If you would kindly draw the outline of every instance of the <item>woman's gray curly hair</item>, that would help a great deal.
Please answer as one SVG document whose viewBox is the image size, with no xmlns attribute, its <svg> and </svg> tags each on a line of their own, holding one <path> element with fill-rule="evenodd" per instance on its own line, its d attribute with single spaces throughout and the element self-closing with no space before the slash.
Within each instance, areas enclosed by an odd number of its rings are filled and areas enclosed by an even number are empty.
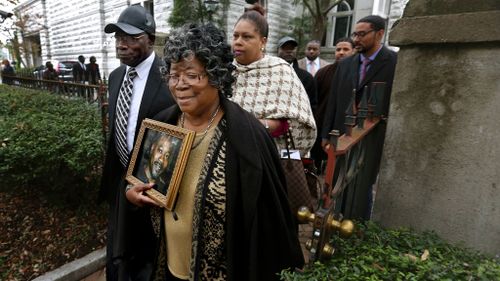
<svg viewBox="0 0 500 281">
<path fill-rule="evenodd" d="M 232 64 L 233 56 L 230 45 L 227 43 L 225 33 L 209 23 L 205 25 L 193 24 L 188 24 L 173 30 L 169 35 L 166 41 L 164 49 L 165 72 L 169 73 L 172 63 L 177 63 L 184 59 L 190 59 L 194 56 L 204 65 L 210 84 L 219 90 L 219 94 L 228 97 L 232 97 L 232 84 L 235 80 L 231 73 L 236 67 Z"/>
</svg>

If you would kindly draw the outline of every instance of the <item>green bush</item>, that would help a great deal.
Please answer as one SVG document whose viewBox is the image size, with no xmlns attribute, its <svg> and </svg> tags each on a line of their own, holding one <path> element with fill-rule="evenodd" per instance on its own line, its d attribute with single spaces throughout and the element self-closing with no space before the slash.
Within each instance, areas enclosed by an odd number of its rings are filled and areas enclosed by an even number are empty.
<svg viewBox="0 0 500 281">
<path fill-rule="evenodd" d="M 355 281 L 362 280 L 445 280 L 453 281 L 458 280 L 500 280 L 500 262 L 498 258 L 488 258 L 476 252 L 448 244 L 432 232 L 417 233 L 405 228 L 393 230 L 386 230 L 371 222 L 367 222 L 366 225 L 357 224 L 358 232 L 349 239 L 343 239 L 336 237 L 331 241 L 337 250 L 332 259 L 324 263 L 317 262 L 306 267 L 303 273 L 285 271 L 281 273 L 281 280 L 295 281 L 316 280 L 321 281 L 334 280 L 338 281 L 345 280 Z"/>
<path fill-rule="evenodd" d="M 17 186 L 29 184 L 44 187 L 56 188 L 68 185 L 87 185 L 98 177 L 98 166 L 102 161 L 103 150 L 100 117 L 96 105 L 90 105 L 80 99 L 76 100 L 67 99 L 50 93 L 0 85 L 0 170 L 2 186 L 12 185 Z"/>
</svg>

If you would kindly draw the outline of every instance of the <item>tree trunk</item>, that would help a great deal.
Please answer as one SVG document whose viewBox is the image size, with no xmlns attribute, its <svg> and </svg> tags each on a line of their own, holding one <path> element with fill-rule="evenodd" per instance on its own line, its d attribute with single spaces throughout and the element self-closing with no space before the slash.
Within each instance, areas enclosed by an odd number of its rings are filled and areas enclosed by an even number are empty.
<svg viewBox="0 0 500 281">
<path fill-rule="evenodd" d="M 312 35 L 312 39 L 321 41 L 326 31 L 325 29 L 326 25 L 326 19 L 320 15 L 321 16 L 317 16 L 313 17 Z"/>
<path fill-rule="evenodd" d="M 324 37 L 326 30 L 326 26 L 328 22 L 327 19 L 327 13 L 331 10 L 341 2 L 340 0 L 319 0 L 311 1 L 303 0 L 302 4 L 303 3 L 311 14 L 312 18 L 312 39 L 321 41 Z"/>
</svg>

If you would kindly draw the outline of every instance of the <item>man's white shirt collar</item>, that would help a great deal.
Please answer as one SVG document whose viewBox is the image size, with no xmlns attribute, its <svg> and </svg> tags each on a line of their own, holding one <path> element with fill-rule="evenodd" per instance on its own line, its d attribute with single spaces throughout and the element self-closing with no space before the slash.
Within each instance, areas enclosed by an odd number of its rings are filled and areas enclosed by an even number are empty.
<svg viewBox="0 0 500 281">
<path fill-rule="evenodd" d="M 313 63 L 317 66 L 319 66 L 319 62 L 320 60 L 319 55 L 316 59 L 311 61 L 312 60 L 309 60 L 306 56 L 307 63 L 309 64 Z"/>
<path fill-rule="evenodd" d="M 148 74 L 155 57 L 155 53 L 153 51 L 148 58 L 143 61 L 138 65 L 135 68 L 136 71 L 138 76 L 141 80 L 143 79 L 147 79 Z M 131 66 L 127 66 L 127 74 L 128 72 Z"/>
<path fill-rule="evenodd" d="M 134 78 L 133 83 L 133 92 L 130 105 L 127 128 L 127 147 L 130 153 L 133 147 L 133 144 L 140 107 L 144 93 L 150 71 L 155 58 L 155 53 L 152 51 L 151 55 L 138 65 L 135 68 L 137 72 L 137 77 Z M 126 70 L 127 74 L 130 68 L 128 65 Z"/>
</svg>

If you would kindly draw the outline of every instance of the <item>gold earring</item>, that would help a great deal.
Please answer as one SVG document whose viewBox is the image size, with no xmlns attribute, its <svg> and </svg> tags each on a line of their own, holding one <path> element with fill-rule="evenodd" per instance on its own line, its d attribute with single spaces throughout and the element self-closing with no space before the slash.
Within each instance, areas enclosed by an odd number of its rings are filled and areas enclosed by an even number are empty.
<svg viewBox="0 0 500 281">
<path fill-rule="evenodd" d="M 260 47 L 262 48 L 259 50 L 264 51 L 264 47 Z"/>
</svg>

